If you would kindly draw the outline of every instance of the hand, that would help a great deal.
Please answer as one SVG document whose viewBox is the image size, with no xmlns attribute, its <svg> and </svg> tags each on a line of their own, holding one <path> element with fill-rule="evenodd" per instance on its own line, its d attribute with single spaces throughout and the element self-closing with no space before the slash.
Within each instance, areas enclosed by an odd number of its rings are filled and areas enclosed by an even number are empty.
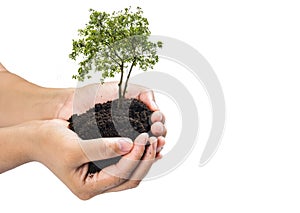
<svg viewBox="0 0 300 213">
<path fill-rule="evenodd" d="M 80 88 L 76 88 L 74 91 L 65 102 L 60 111 L 58 115 L 60 119 L 68 120 L 73 114 L 80 114 L 84 113 L 91 108 L 97 103 L 104 103 L 108 101 L 113 100 L 118 98 L 118 82 L 107 82 L 103 84 L 91 84 Z M 152 90 L 146 88 L 139 85 L 132 84 L 128 84 L 127 91 L 125 98 L 135 98 L 141 101 L 147 105 L 151 111 L 159 111 L 157 104 L 156 106 L 154 95 Z"/>
<path fill-rule="evenodd" d="M 118 99 L 118 82 L 108 82 L 103 84 L 92 84 L 84 87 L 78 88 L 73 92 L 64 104 L 59 113 L 57 118 L 67 120 L 74 114 L 80 114 L 84 113 L 91 108 L 97 103 L 104 103 L 110 100 Z M 154 111 L 151 117 L 152 124 L 151 129 L 152 134 L 158 137 L 157 156 L 159 158 L 161 158 L 160 152 L 165 144 L 166 129 L 164 125 L 165 119 L 164 115 L 159 111 L 158 107 L 155 102 L 153 91 L 139 85 L 129 84 L 127 89 L 126 98 L 135 98 L 141 101 L 147 105 L 150 110 Z"/>
<path fill-rule="evenodd" d="M 52 171 L 73 193 L 81 199 L 85 200 L 102 193 L 120 191 L 136 187 L 141 181 L 147 173 L 155 160 L 155 156 L 157 147 L 157 139 L 154 137 L 149 138 L 147 133 L 140 134 L 133 143 L 129 139 L 123 138 L 105 138 L 82 141 L 75 133 L 68 129 L 68 122 L 60 120 L 50 120 L 48 121 L 33 121 L 25 125 L 24 138 L 31 142 L 30 157 L 31 159 L 42 163 Z M 110 158 L 123 155 L 120 161 L 116 164 L 105 168 L 99 172 L 92 175 L 87 175 L 88 166 L 88 162 Z M 145 148 L 147 141 L 150 141 L 150 146 Z M 146 153 L 143 155 L 146 148 Z"/>
</svg>

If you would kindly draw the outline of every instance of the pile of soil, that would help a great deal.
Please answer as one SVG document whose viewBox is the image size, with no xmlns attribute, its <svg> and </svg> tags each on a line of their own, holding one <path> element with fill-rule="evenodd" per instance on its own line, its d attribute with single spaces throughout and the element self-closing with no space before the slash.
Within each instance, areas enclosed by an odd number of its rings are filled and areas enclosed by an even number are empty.
<svg viewBox="0 0 300 213">
<path fill-rule="evenodd" d="M 85 113 L 78 115 L 73 115 L 69 120 L 70 123 L 69 128 L 78 134 L 79 137 L 85 140 L 106 137 L 127 137 L 133 140 L 141 133 L 148 132 L 150 135 L 151 125 L 150 117 L 153 112 L 142 102 L 136 99 L 126 99 L 119 103 L 119 99 L 118 99 L 101 104 L 97 104 Z M 108 166 L 116 163 L 120 160 L 121 156 L 114 158 L 92 162 L 89 163 L 89 168 L 88 173 L 95 173 Z"/>
</svg>

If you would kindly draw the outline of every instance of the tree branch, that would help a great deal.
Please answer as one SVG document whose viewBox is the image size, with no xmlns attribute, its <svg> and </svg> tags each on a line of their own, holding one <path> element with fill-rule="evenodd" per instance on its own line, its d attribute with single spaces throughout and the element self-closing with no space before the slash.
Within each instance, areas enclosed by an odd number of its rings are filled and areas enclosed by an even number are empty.
<svg viewBox="0 0 300 213">
<path fill-rule="evenodd" d="M 104 43 L 115 55 L 116 56 L 122 61 L 122 58 L 117 54 L 115 50 L 112 49 L 109 43 L 105 42 Z M 119 65 L 121 66 L 120 63 Z"/>
<path fill-rule="evenodd" d="M 134 59 L 132 63 L 128 74 L 126 80 L 123 92 L 123 98 L 125 98 L 125 96 L 128 84 L 129 79 L 135 63 L 136 61 L 136 57 L 134 57 Z"/>
</svg>

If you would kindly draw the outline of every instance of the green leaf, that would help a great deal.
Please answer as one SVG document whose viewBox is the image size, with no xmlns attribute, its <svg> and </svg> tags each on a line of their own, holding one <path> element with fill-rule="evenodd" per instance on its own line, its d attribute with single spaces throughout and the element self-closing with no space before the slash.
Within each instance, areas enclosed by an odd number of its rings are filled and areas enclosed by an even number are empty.
<svg viewBox="0 0 300 213">
<path fill-rule="evenodd" d="M 75 40 L 72 40 L 72 51 L 68 56 L 73 60 L 80 60 L 79 63 L 78 74 L 71 77 L 74 79 L 82 81 L 86 78 L 91 78 L 90 73 L 93 67 L 95 67 L 94 72 L 102 72 L 102 79 L 99 80 L 103 82 L 106 78 L 113 77 L 118 73 L 123 72 L 133 64 L 133 67 L 137 66 L 142 70 L 152 69 L 154 65 L 158 62 L 159 58 L 157 54 L 157 48 L 162 48 L 163 44 L 161 41 L 155 43 L 148 40 L 151 33 L 149 27 L 149 23 L 146 17 L 143 17 L 143 12 L 141 7 L 137 7 L 134 12 L 129 6 L 123 10 L 115 11 L 110 14 L 105 12 L 90 9 L 90 19 L 83 29 L 79 29 L 78 32 L 79 38 Z"/>
</svg>

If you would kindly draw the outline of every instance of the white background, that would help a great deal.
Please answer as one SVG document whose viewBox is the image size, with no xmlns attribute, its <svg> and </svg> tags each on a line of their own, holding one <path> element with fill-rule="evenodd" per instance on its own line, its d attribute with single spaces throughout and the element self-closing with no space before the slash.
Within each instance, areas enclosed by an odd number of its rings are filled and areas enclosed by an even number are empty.
<svg viewBox="0 0 300 213">
<path fill-rule="evenodd" d="M 227 116 L 225 133 L 220 148 L 212 160 L 204 167 L 197 167 L 210 124 L 210 112 L 205 94 L 202 88 L 203 100 L 199 100 L 199 109 L 202 129 L 197 145 L 187 160 L 176 170 L 156 180 L 144 182 L 139 188 L 123 192 L 102 195 L 85 202 L 79 200 L 49 171 L 41 165 L 32 163 L 0 175 L 0 212 L 166 212 L 178 211 L 199 212 L 299 212 L 300 180 L 299 166 L 300 161 L 299 129 L 300 125 L 299 76 L 300 62 L 300 17 L 298 1 L 286 0 L 257 0 L 247 1 L 243 0 L 177 1 L 166 0 L 154 1 L 131 1 L 125 0 L 85 1 L 32 1 L 0 0 L 0 60 L 9 69 L 27 79 L 40 85 L 52 87 L 69 87 L 77 85 L 70 77 L 76 70 L 76 65 L 68 58 L 71 48 L 71 40 L 77 35 L 77 29 L 83 27 L 88 19 L 89 8 L 111 12 L 129 6 L 141 6 L 149 20 L 151 32 L 155 35 L 166 35 L 185 41 L 198 50 L 212 65 L 222 84 L 226 98 Z M 169 122 L 169 138 L 167 147 L 176 142 L 176 124 Z M 165 67 L 164 72 L 178 72 L 169 67 L 162 60 L 159 68 Z M 162 109 L 167 107 L 161 97 Z"/>
</svg>

